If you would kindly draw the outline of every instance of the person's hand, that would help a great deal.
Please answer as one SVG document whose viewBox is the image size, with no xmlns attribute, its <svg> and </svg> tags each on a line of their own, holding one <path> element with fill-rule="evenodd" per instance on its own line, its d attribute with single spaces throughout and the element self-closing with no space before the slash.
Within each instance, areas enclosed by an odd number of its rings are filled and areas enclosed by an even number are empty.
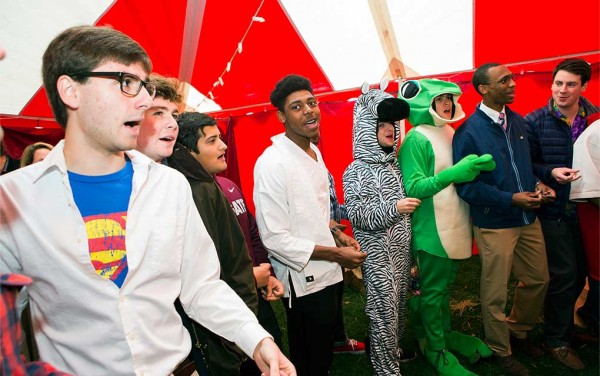
<svg viewBox="0 0 600 376">
<path fill-rule="evenodd" d="M 512 204 L 522 208 L 528 210 L 538 209 L 540 207 L 542 200 L 542 196 L 541 192 L 537 191 L 538 192 L 518 192 L 513 194 L 512 199 Z"/>
<path fill-rule="evenodd" d="M 343 232 L 347 227 L 348 226 L 344 224 L 340 224 L 332 220 L 332 221 L 336 223 L 335 227 L 336 227 Z"/>
<path fill-rule="evenodd" d="M 542 201 L 543 204 L 554 202 L 556 198 L 556 194 L 555 191 L 551 188 L 540 182 L 536 184 L 536 192 L 537 192 L 541 193 Z"/>
<path fill-rule="evenodd" d="M 581 177 L 579 174 L 579 170 L 576 170 L 565 167 L 561 167 L 557 168 L 554 168 L 551 173 L 552 177 L 560 184 L 566 184 L 579 179 Z"/>
<path fill-rule="evenodd" d="M 343 267 L 349 269 L 353 269 L 363 264 L 367 256 L 367 252 L 361 252 L 357 250 L 351 246 L 346 247 L 340 247 L 336 248 L 337 255 L 335 261 L 339 263 Z"/>
<path fill-rule="evenodd" d="M 336 241 L 336 245 L 339 247 L 353 247 L 356 251 L 360 251 L 360 246 L 358 242 L 353 238 L 349 236 L 342 231 L 338 229 L 334 235 L 334 240 Z"/>
<path fill-rule="evenodd" d="M 261 294 L 263 299 L 267 301 L 275 301 L 279 299 L 284 296 L 284 291 L 283 284 L 277 278 L 273 276 L 269 276 L 269 280 L 267 286 L 261 289 Z"/>
<path fill-rule="evenodd" d="M 421 202 L 419 199 L 415 198 L 407 198 L 396 201 L 396 206 L 398 213 L 403 214 L 409 214 L 413 212 L 419 206 Z"/>
<path fill-rule="evenodd" d="M 256 347 L 253 354 L 253 358 L 261 372 L 261 376 L 296 376 L 297 374 L 294 366 L 283 354 L 271 338 L 267 337 L 262 340 Z"/>
<path fill-rule="evenodd" d="M 271 265 L 268 263 L 262 263 L 258 266 L 253 267 L 253 271 L 254 277 L 256 281 L 257 288 L 262 288 L 266 287 L 269 281 L 269 277 L 271 276 Z"/>
</svg>

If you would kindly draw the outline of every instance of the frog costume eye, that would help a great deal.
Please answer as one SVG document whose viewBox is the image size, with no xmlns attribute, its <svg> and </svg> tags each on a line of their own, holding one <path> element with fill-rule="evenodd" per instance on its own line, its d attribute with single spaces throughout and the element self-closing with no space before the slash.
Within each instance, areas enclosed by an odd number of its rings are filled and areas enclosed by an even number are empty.
<svg viewBox="0 0 600 376">
<path fill-rule="evenodd" d="M 410 81 L 405 81 L 401 86 L 399 91 L 400 97 L 407 100 L 411 99 L 415 97 L 419 94 L 421 90 L 421 86 L 419 81 L 415 80 L 408 80 Z"/>
</svg>

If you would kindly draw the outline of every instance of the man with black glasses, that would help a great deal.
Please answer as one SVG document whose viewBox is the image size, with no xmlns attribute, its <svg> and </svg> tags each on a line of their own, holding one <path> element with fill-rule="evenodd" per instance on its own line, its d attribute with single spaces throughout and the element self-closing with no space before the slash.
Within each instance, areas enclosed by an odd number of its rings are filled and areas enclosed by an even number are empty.
<svg viewBox="0 0 600 376">
<path fill-rule="evenodd" d="M 73 374 L 88 375 L 110 374 L 169 375 L 190 352 L 191 342 L 173 305 L 178 297 L 189 316 L 220 335 L 233 341 L 247 354 L 253 357 L 263 372 L 273 375 L 295 375 L 295 370 L 237 295 L 219 277 L 220 268 L 214 246 L 194 205 L 189 186 L 184 177 L 174 170 L 156 163 L 135 150 L 141 121 L 155 94 L 155 86 L 144 81 L 152 69 L 149 57 L 139 44 L 120 32 L 107 28 L 83 26 L 66 29 L 51 42 L 43 57 L 43 80 L 56 120 L 65 130 L 65 137 L 42 162 L 24 168 L 0 178 L 0 273 L 18 273 L 30 276 L 34 280 L 28 289 L 35 334 L 41 359 Z"/>
</svg>

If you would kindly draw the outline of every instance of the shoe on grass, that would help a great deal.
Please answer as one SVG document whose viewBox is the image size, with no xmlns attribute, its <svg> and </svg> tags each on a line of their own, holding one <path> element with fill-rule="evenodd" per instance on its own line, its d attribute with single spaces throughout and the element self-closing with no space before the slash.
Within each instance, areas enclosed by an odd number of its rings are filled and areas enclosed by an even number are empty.
<svg viewBox="0 0 600 376">
<path fill-rule="evenodd" d="M 365 343 L 358 341 L 354 339 L 347 339 L 346 342 L 339 345 L 335 345 L 333 351 L 334 354 L 365 354 Z"/>
<path fill-rule="evenodd" d="M 522 364 L 512 355 L 505 356 L 496 356 L 497 363 L 502 367 L 503 371 L 511 375 L 516 376 L 529 376 L 529 372 L 527 368 Z"/>
<path fill-rule="evenodd" d="M 581 370 L 585 369 L 585 366 L 578 356 L 576 352 L 570 347 L 566 346 L 554 348 L 550 348 L 545 346 L 544 347 L 554 358 L 567 367 L 577 370 Z"/>
</svg>

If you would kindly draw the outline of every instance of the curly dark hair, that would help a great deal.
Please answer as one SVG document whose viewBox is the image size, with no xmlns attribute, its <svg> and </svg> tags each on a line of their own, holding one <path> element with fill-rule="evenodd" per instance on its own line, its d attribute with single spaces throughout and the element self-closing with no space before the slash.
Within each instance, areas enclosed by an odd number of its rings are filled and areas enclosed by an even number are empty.
<svg viewBox="0 0 600 376">
<path fill-rule="evenodd" d="M 206 114 L 195 112 L 184 112 L 179 115 L 177 120 L 179 131 L 177 138 L 177 142 L 183 145 L 188 151 L 192 152 L 199 153 L 197 145 L 199 139 L 205 135 L 203 131 L 204 127 L 217 125 L 217 120 Z"/>
<path fill-rule="evenodd" d="M 500 65 L 501 64 L 493 62 L 491 63 L 487 63 L 482 65 L 476 69 L 472 77 L 472 83 L 476 91 L 481 95 L 483 94 L 479 90 L 479 85 L 489 84 L 489 77 L 488 73 L 490 69 Z"/>
<path fill-rule="evenodd" d="M 589 63 L 583 59 L 573 58 L 569 58 L 560 62 L 555 68 L 553 72 L 553 81 L 558 71 L 563 70 L 572 74 L 580 76 L 581 80 L 581 84 L 584 85 L 591 79 L 592 70 Z"/>
<path fill-rule="evenodd" d="M 276 107 L 279 111 L 284 112 L 284 106 L 286 98 L 292 93 L 297 91 L 306 90 L 314 95 L 311 83 L 308 79 L 300 75 L 290 74 L 279 80 L 270 95 L 270 101 L 272 105 Z"/>
</svg>

